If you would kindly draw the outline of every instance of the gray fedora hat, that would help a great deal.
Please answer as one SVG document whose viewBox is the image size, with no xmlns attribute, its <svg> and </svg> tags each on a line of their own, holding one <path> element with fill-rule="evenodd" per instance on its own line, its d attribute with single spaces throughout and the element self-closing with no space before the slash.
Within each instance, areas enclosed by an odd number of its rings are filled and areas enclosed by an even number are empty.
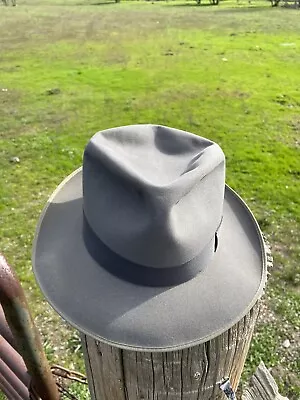
<svg viewBox="0 0 300 400">
<path fill-rule="evenodd" d="M 225 157 L 220 147 L 212 141 L 184 131 L 157 125 L 134 125 L 101 131 L 92 137 L 85 149 L 82 168 L 75 171 L 62 182 L 51 196 L 41 216 L 36 232 L 33 253 L 33 265 L 36 278 L 46 298 L 57 312 L 73 326 L 96 339 L 121 348 L 145 351 L 169 351 L 188 347 L 209 340 L 227 330 L 247 314 L 262 293 L 266 280 L 266 256 L 262 235 L 254 216 L 240 197 L 225 184 Z"/>
</svg>

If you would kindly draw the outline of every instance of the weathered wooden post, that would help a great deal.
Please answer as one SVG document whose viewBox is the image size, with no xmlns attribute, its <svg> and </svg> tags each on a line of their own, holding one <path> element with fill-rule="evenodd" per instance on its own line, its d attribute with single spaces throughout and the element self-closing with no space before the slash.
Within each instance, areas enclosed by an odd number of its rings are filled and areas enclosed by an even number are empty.
<svg viewBox="0 0 300 400">
<path fill-rule="evenodd" d="M 225 395 L 220 389 L 220 382 L 226 377 L 234 391 L 238 384 L 259 310 L 259 302 L 266 284 L 267 270 L 267 252 L 261 232 L 253 215 L 241 198 L 225 184 L 225 157 L 219 146 L 207 139 L 180 130 L 154 125 L 136 125 L 99 132 L 89 141 L 84 153 L 83 166 L 64 180 L 52 195 L 41 217 L 35 239 L 33 262 L 36 278 L 49 302 L 64 318 L 81 331 L 89 384 L 93 400 L 193 400 L 224 399 Z M 236 398 L 232 391 L 228 398 Z"/>
<path fill-rule="evenodd" d="M 228 376 L 234 389 L 236 389 L 241 375 L 251 339 L 259 308 L 259 302 L 253 308 L 242 320 L 229 330 L 215 338 L 205 343 L 185 349 L 171 352 L 138 352 L 118 349 L 95 340 L 82 334 L 82 340 L 85 357 L 86 368 L 90 391 L 92 400 L 138 400 L 142 399 L 175 400 L 192 400 L 225 399 L 226 397 L 220 389 L 220 381 L 224 376 Z"/>
<path fill-rule="evenodd" d="M 278 387 L 274 379 L 268 370 L 265 366 L 263 362 L 261 362 L 254 374 L 251 378 L 249 383 L 242 395 L 241 400 L 288 400 L 288 398 L 284 397 L 279 394 Z"/>
</svg>

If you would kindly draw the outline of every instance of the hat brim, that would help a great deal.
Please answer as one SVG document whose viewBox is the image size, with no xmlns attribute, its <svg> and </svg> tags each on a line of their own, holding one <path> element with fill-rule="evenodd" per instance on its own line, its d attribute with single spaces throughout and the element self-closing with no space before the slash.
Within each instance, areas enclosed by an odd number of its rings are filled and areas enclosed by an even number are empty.
<svg viewBox="0 0 300 400">
<path fill-rule="evenodd" d="M 84 333 L 108 344 L 126 349 L 145 351 L 172 351 L 192 346 L 210 340 L 230 328 L 248 313 L 262 293 L 266 280 L 266 255 L 262 235 L 255 219 L 246 205 L 234 191 L 226 186 L 225 193 L 223 219 L 219 232 L 218 249 L 209 265 L 194 278 L 184 283 L 170 287 L 162 287 L 140 286 L 123 280 L 110 273 L 93 259 L 85 246 L 82 234 L 83 215 L 82 208 L 82 172 L 80 168 L 64 180 L 52 195 L 41 216 L 36 233 L 33 251 L 33 268 L 38 283 L 47 300 L 58 313 L 73 326 Z"/>
</svg>

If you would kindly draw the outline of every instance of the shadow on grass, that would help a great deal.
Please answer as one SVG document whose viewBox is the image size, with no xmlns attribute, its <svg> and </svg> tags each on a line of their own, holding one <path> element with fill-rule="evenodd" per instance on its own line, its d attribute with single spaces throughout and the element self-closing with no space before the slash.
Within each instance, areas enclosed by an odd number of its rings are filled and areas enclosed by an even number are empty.
<svg viewBox="0 0 300 400">
<path fill-rule="evenodd" d="M 119 2 L 112 1 L 110 2 L 103 2 L 91 3 L 91 5 L 102 6 L 102 5 L 106 5 L 119 4 Z"/>
<path fill-rule="evenodd" d="M 247 7 L 236 8 L 218 9 L 218 12 L 227 14 L 226 13 L 230 14 L 235 13 L 243 13 L 254 12 L 269 11 L 277 7 L 257 6 L 250 7 L 252 6 L 245 6 Z"/>
<path fill-rule="evenodd" d="M 216 7 L 217 6 L 210 3 L 198 4 L 196 2 L 195 3 L 191 3 L 175 4 L 170 6 L 173 7 L 204 7 L 208 6 L 212 7 Z"/>
<path fill-rule="evenodd" d="M 270 10 L 271 8 L 275 8 L 277 7 L 257 6 L 242 6 L 239 8 L 234 8 L 236 7 L 230 8 L 225 8 L 227 9 L 222 8 L 222 4 L 217 5 L 209 2 L 198 4 L 197 4 L 196 0 L 195 3 L 188 3 L 174 4 L 170 6 L 173 7 L 212 7 L 219 12 L 226 13 L 243 13 L 259 11 L 265 10 L 263 11 Z"/>
<path fill-rule="evenodd" d="M 88 4 L 81 2 L 83 3 L 78 3 L 78 5 L 83 5 L 98 6 L 110 5 L 115 4 L 120 4 L 114 1 L 107 1 L 109 2 L 104 2 L 88 3 Z"/>
</svg>

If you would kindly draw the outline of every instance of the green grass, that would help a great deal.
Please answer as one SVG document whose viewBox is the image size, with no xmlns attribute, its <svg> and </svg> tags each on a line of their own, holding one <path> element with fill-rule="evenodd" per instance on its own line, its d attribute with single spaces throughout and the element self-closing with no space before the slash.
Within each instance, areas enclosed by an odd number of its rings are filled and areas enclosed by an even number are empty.
<svg viewBox="0 0 300 400">
<path fill-rule="evenodd" d="M 0 226 L 1 250 L 16 269 L 26 291 L 35 317 L 44 339 L 46 351 L 50 361 L 83 370 L 83 362 L 77 351 L 74 356 L 74 332 L 54 314 L 45 303 L 33 277 L 30 258 L 33 235 L 39 214 L 48 197 L 62 178 L 80 165 L 85 144 L 95 132 L 105 128 L 134 123 L 158 123 L 188 130 L 214 140 L 220 144 L 227 156 L 227 182 L 247 201 L 272 245 L 275 260 L 266 295 L 266 313 L 257 328 L 245 369 L 245 380 L 262 359 L 278 373 L 281 389 L 291 400 L 300 399 L 299 369 L 300 290 L 299 193 L 300 159 L 299 154 L 300 138 L 300 35 L 299 12 L 295 10 L 272 9 L 267 2 L 237 6 L 236 2 L 224 2 L 218 7 L 195 7 L 193 2 L 128 2 L 119 4 L 93 5 L 93 1 L 21 0 L 18 8 L 0 7 L 0 208 L 1 222 Z M 287 337 L 291 342 L 290 349 L 284 349 L 281 344 Z M 59 88 L 59 94 L 48 95 L 48 89 Z M 20 163 L 10 162 L 12 157 L 19 157 Z"/>
</svg>

